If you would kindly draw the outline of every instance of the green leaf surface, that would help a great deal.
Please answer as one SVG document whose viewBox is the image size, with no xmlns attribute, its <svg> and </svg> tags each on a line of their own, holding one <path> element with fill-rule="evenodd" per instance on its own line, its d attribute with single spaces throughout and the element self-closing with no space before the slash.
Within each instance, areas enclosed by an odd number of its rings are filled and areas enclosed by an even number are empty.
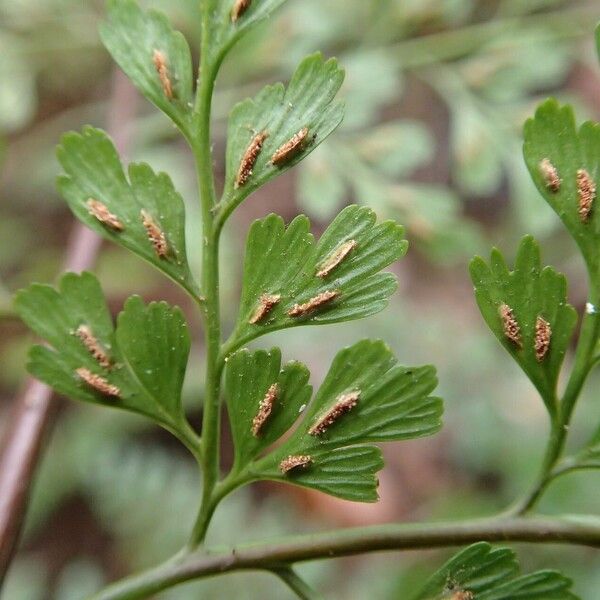
<svg viewBox="0 0 600 600">
<path fill-rule="evenodd" d="M 403 95 L 405 86 L 402 68 L 399 60 L 384 46 L 377 47 L 371 46 L 368 51 L 358 45 L 353 49 L 347 48 L 344 53 L 344 65 L 347 76 L 342 90 L 347 107 L 347 111 L 344 123 L 344 131 L 349 132 L 360 132 L 361 137 L 380 122 L 382 111 L 391 105 L 400 101 Z M 339 27 L 341 36 L 345 35 L 343 22 L 335 12 L 332 17 L 333 27 Z M 322 19 L 321 15 L 317 15 L 315 20 L 321 25 Z M 321 4 L 319 13 L 325 8 Z"/>
<path fill-rule="evenodd" d="M 268 352 L 264 351 L 251 352 L 245 349 L 234 354 L 227 363 L 225 388 L 235 450 L 235 469 L 241 468 L 283 435 L 297 419 L 301 410 L 308 402 L 312 394 L 312 388 L 308 383 L 309 373 L 307 368 L 299 362 L 290 362 L 282 367 L 280 349 L 274 348 Z M 259 405 L 273 384 L 278 386 L 277 399 L 273 405 L 271 413 L 261 430 L 257 437 L 251 433 L 253 420 L 259 409 Z"/>
<path fill-rule="evenodd" d="M 576 600 L 577 596 L 570 591 L 572 581 L 557 572 L 546 570 L 519 577 L 519 566 L 514 552 L 508 548 L 494 548 L 486 542 L 478 542 L 461 551 L 444 564 L 427 582 L 422 590 L 415 596 L 413 600 L 451 600 L 455 598 L 479 600 L 534 600 Z M 457 596 L 462 592 L 469 595 Z"/>
<path fill-rule="evenodd" d="M 600 212 L 597 205 L 598 201 L 594 198 L 591 211 L 586 219 L 581 217 L 578 189 L 578 170 L 585 169 L 594 182 L 600 181 L 600 124 L 587 122 L 577 129 L 573 109 L 569 106 L 560 106 L 556 100 L 550 99 L 538 108 L 533 119 L 529 119 L 525 124 L 524 137 L 524 152 L 525 160 L 533 181 L 544 198 L 559 216 L 578 245 L 585 259 L 592 277 L 596 281 L 600 275 Z M 555 168 L 560 182 L 558 189 L 552 190 L 543 172 L 542 163 L 546 160 Z"/>
<path fill-rule="evenodd" d="M 452 168 L 454 177 L 459 185 L 466 193 L 481 196 L 491 195 L 497 190 L 502 182 L 503 172 L 502 156 L 498 140 L 501 134 L 497 129 L 494 121 L 489 119 L 472 100 L 469 94 L 460 93 L 456 99 L 451 103 L 452 112 L 451 127 L 451 140 L 453 163 Z"/>
<path fill-rule="evenodd" d="M 126 303 L 115 330 L 101 289 L 96 277 L 89 273 L 78 275 L 69 272 L 61 279 L 58 291 L 50 285 L 34 284 L 18 292 L 15 301 L 15 307 L 24 322 L 38 335 L 52 346 L 34 346 L 30 352 L 28 368 L 33 375 L 59 392 L 74 399 L 132 411 L 147 416 L 171 431 L 191 448 L 196 445 L 195 436 L 185 418 L 181 404 L 181 388 L 189 354 L 190 340 L 184 317 L 180 310 L 163 302 L 144 305 L 139 297 L 131 297 Z M 106 393 L 88 382 L 76 371 L 83 368 L 101 380 L 103 386 L 113 386 L 117 393 Z M 80 333 L 83 326 L 87 329 L 94 348 L 98 349 L 95 356 Z"/>
<path fill-rule="evenodd" d="M 166 16 L 155 11 L 143 12 L 134 0 L 108 0 L 108 19 L 100 27 L 100 34 L 103 43 L 113 58 L 144 96 L 170 117 L 185 134 L 188 130 L 192 117 L 193 89 L 193 78 L 192 63 L 189 46 L 183 35 L 172 28 Z M 172 98 L 167 95 L 154 59 L 156 50 L 164 56 L 166 69 L 165 74 L 171 84 Z"/>
<path fill-rule="evenodd" d="M 306 367 L 297 363 L 289 363 L 282 370 L 279 350 L 249 352 L 243 349 L 229 358 L 226 373 L 226 390 L 235 446 L 234 476 L 252 479 L 274 479 L 314 488 L 333 495 L 352 500 L 373 501 L 377 499 L 375 472 L 384 465 L 376 448 L 359 444 L 417 438 L 435 433 L 441 427 L 442 401 L 429 395 L 438 384 L 433 367 L 400 367 L 388 347 L 381 341 L 364 340 L 343 350 L 336 356 L 328 373 L 313 401 L 308 404 L 311 394 Z M 263 422 L 258 437 L 252 430 L 253 419 L 260 413 L 260 404 L 273 384 L 277 384 L 279 393 L 272 405 L 272 411 Z M 349 410 L 340 414 L 319 433 L 315 433 L 315 425 L 324 423 L 324 415 L 329 414 L 339 401 L 349 394 L 356 394 L 356 402 Z M 290 456 L 310 456 L 310 465 L 282 473 L 282 463 Z M 295 424 L 301 414 L 300 423 L 287 439 L 274 450 L 264 453 Z"/>
<path fill-rule="evenodd" d="M 178 420 L 182 420 L 181 392 L 190 349 L 190 337 L 184 315 L 179 308 L 170 306 L 164 302 L 153 302 L 146 306 L 139 296 L 132 296 L 127 301 L 117 319 L 116 340 L 122 356 L 129 370 L 148 397 L 156 399 L 156 410 L 165 412 L 164 418 L 168 419 L 170 414 Z"/>
<path fill-rule="evenodd" d="M 577 321 L 576 311 L 566 301 L 567 284 L 565 277 L 550 267 L 541 268 L 539 246 L 531 236 L 525 236 L 521 242 L 517 254 L 514 271 L 510 271 L 499 250 L 493 249 L 489 266 L 480 256 L 473 259 L 470 266 L 471 277 L 475 287 L 475 296 L 482 315 L 491 330 L 528 376 L 539 392 L 551 413 L 555 410 L 556 388 L 561 366 Z M 501 315 L 502 305 L 510 308 L 519 330 L 520 342 L 509 339 L 505 333 L 505 322 Z M 540 316 L 550 327 L 549 346 L 542 358 L 536 351 L 536 340 L 541 338 L 536 326 Z"/>
<path fill-rule="evenodd" d="M 274 330 L 306 324 L 317 325 L 357 319 L 377 313 L 387 305 L 387 298 L 396 290 L 396 280 L 392 274 L 378 272 L 404 255 L 408 244 L 403 238 L 403 228 L 391 220 L 376 224 L 376 213 L 365 207 L 349 206 L 340 213 L 316 243 L 312 235 L 308 218 L 302 215 L 295 218 L 286 228 L 282 218 L 273 214 L 254 222 L 250 230 L 247 242 L 241 303 L 238 321 L 230 343 L 238 347 L 247 341 Z M 336 297 L 304 315 L 291 317 L 288 313 L 298 304 L 304 304 L 326 292 L 338 292 Z M 316 275 L 343 244 L 354 240 L 355 246 L 340 263 L 325 276 Z M 261 303 L 261 297 L 265 295 L 280 296 L 280 301 L 257 322 L 251 323 Z"/>
<path fill-rule="evenodd" d="M 372 446 L 352 446 L 331 450 L 317 450 L 311 454 L 312 462 L 305 470 L 301 468 L 291 471 L 287 475 L 283 475 L 278 465 L 272 464 L 260 470 L 260 478 L 283 482 L 318 490 L 324 493 L 350 501 L 363 502 L 376 502 L 378 498 L 377 490 L 378 482 L 376 473 L 383 468 L 384 462 L 379 448 Z"/>
<path fill-rule="evenodd" d="M 198 298 L 198 291 L 187 262 L 185 235 L 185 211 L 182 199 L 166 173 L 155 173 L 146 163 L 132 163 L 126 176 L 114 145 L 105 132 L 86 126 L 81 134 L 73 132 L 65 134 L 57 151 L 58 158 L 66 173 L 58 179 L 59 190 L 78 219 L 104 237 L 130 250 L 155 266 L 180 285 L 194 297 Z M 142 211 L 146 212 L 165 235 L 168 253 L 160 257 L 150 239 L 142 218 Z M 91 214 L 88 203 L 91 199 L 101 202 L 122 225 L 122 230 L 116 230 L 103 223 Z"/>
<path fill-rule="evenodd" d="M 253 191 L 300 161 L 329 136 L 342 121 L 344 108 L 342 103 L 333 100 L 343 82 L 344 73 L 335 59 L 324 60 L 321 54 L 314 54 L 304 59 L 297 69 L 287 88 L 280 84 L 268 85 L 253 99 L 248 99 L 236 105 L 229 117 L 225 184 L 223 196 L 223 210 L 226 215 Z M 260 133 L 268 134 L 252 167 L 252 173 L 244 184 L 237 186 L 236 181 L 242 162 L 253 139 Z M 296 153 L 281 164 L 272 164 L 273 154 L 305 127 L 308 131 L 305 140 Z"/>
</svg>

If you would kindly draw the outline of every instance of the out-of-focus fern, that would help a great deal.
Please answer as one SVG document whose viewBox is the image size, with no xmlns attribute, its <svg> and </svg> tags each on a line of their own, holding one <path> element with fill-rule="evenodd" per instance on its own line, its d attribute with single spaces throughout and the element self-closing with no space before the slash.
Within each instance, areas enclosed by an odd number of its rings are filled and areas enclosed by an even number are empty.
<svg viewBox="0 0 600 600">
<path fill-rule="evenodd" d="M 479 197 L 495 193 L 506 181 L 519 227 L 535 234 L 548 233 L 556 224 L 535 193 L 516 150 L 519 144 L 520 122 L 539 92 L 555 89 L 582 54 L 575 51 L 578 37 L 591 32 L 592 1 L 571 2 L 563 19 L 553 16 L 561 7 L 559 2 L 508 0 L 500 3 L 496 13 L 485 12 L 476 0 L 441 0 L 365 3 L 360 0 L 307 0 L 286 5 L 274 26 L 286 29 L 265 43 L 262 26 L 241 43 L 223 77 L 226 88 L 218 92 L 215 116 L 224 120 L 240 88 L 253 90 L 266 74 L 286 75 L 302 56 L 316 47 L 334 50 L 348 70 L 343 92 L 348 104 L 347 119 L 334 145 L 322 147 L 298 169 L 297 196 L 309 215 L 324 220 L 336 213 L 347 194 L 365 198 L 385 216 L 397 218 L 408 226 L 411 238 L 435 260 L 456 260 L 483 249 L 480 230 L 466 215 L 459 196 Z M 18 2 L 0 6 L 0 45 L 11 58 L 0 65 L 0 78 L 14 83 L 0 89 L 0 130 L 21 130 L 34 119 L 40 92 L 33 83 L 38 72 L 50 90 L 86 90 L 89 80 L 82 74 L 103 72 L 107 64 L 95 32 L 98 16 L 90 3 L 47 1 Z M 46 203 L 55 172 L 48 150 L 56 135 L 33 128 L 21 142 L 41 148 L 35 169 L 17 164 L 8 181 L 7 192 Z M 402 101 L 410 108 L 414 93 L 425 94 L 435 108 L 432 94 L 414 81 L 423 78 L 449 111 L 451 140 L 449 148 L 438 147 L 434 160 L 422 143 L 433 136 L 431 115 L 417 110 L 413 122 L 398 121 L 397 106 Z M 164 158 L 171 134 L 168 123 L 159 115 L 143 116 L 144 154 Z M 155 0 L 149 4 L 167 12 L 180 30 L 191 34 L 190 24 L 196 22 L 198 6 L 186 0 Z M 409 155 L 415 159 L 401 170 L 383 176 L 377 168 L 365 156 L 375 148 L 385 149 L 391 159 Z M 427 46 L 426 35 L 437 32 L 450 32 L 457 41 L 443 46 L 439 56 Z M 413 128 L 405 144 L 391 148 L 386 143 L 388 127 L 408 127 Z M 47 123 L 58 131 L 87 119 L 82 114 L 64 113 L 61 124 Z M 360 179 L 354 169 L 340 169 L 339 152 L 360 165 Z M 59 4 L 78 25 L 71 28 L 66 20 L 53 19 Z M 23 23 L 27 23 L 30 36 L 18 35 Z M 175 169 L 186 179 L 185 166 L 179 163 Z M 382 119 L 387 125 L 366 135 Z M 372 24 L 365 33 L 364 22 Z"/>
<path fill-rule="evenodd" d="M 179 549 L 185 541 L 197 509 L 199 481 L 193 463 L 184 455 L 143 440 L 147 427 L 142 419 L 104 411 L 74 409 L 59 425 L 44 461 L 36 485 L 26 538 L 31 539 L 54 510 L 71 495 L 82 495 L 105 531 L 109 533 L 113 541 L 111 551 L 127 563 L 128 570 L 146 568 Z M 243 490 L 223 503 L 216 516 L 212 543 L 225 544 L 253 539 L 267 531 L 272 535 L 287 533 L 303 523 L 293 507 L 276 496 L 261 502 L 261 511 L 255 510 L 257 500 Z M 252 600 L 266 597 L 295 598 L 281 583 L 269 575 L 255 574 L 250 583 L 246 575 L 196 582 L 166 592 L 156 597 L 167 600 L 186 600 L 191 597 L 234 595 Z M 23 556 L 11 575 L 4 594 L 13 593 L 9 600 L 43 600 L 48 585 L 47 575 L 33 556 Z M 99 588 L 99 565 L 90 559 L 72 561 L 65 567 L 56 584 L 53 600 L 74 600 L 73 588 L 93 591 Z M 309 569 L 314 576 L 327 577 L 332 565 L 322 564 Z M 132 444 L 132 436 L 141 440 Z M 37 577 L 31 578 L 31 571 L 36 571 Z"/>
</svg>

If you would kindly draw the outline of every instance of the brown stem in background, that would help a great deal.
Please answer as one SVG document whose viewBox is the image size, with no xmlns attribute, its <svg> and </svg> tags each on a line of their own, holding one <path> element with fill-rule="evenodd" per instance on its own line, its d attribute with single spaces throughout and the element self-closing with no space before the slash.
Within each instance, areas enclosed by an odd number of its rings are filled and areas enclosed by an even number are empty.
<svg viewBox="0 0 600 600">
<path fill-rule="evenodd" d="M 16 400 L 0 449 L 0 586 L 9 567 L 18 542 L 26 511 L 31 485 L 41 453 L 43 442 L 50 429 L 55 406 L 51 388 L 30 377 L 25 383 L 23 390 Z M 134 117 L 137 94 L 127 79 L 119 70 L 114 73 L 107 119 L 107 129 L 120 153 L 125 154 L 131 142 L 131 123 Z M 101 237 L 77 222 L 74 227 L 67 246 L 62 270 L 78 272 L 92 267 L 101 246 Z"/>
</svg>

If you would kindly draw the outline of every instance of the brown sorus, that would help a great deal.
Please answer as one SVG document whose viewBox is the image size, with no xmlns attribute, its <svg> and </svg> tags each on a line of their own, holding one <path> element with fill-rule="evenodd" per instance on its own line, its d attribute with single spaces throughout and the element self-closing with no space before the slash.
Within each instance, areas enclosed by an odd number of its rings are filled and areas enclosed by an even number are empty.
<svg viewBox="0 0 600 600">
<path fill-rule="evenodd" d="M 546 356 L 550 348 L 552 332 L 550 324 L 542 316 L 538 316 L 536 320 L 535 333 L 535 354 L 538 362 L 542 362 Z"/>
<path fill-rule="evenodd" d="M 259 300 L 259 304 L 249 321 L 250 324 L 256 324 L 263 320 L 272 309 L 280 302 L 281 296 L 277 294 L 262 294 Z"/>
<path fill-rule="evenodd" d="M 300 317 L 311 313 L 330 302 L 339 296 L 340 292 L 337 290 L 329 290 L 319 294 L 302 304 L 296 304 L 286 313 L 291 317 Z"/>
<path fill-rule="evenodd" d="M 149 213 L 146 210 L 142 209 L 140 213 L 142 221 L 147 233 L 148 238 L 152 244 L 158 257 L 160 258 L 164 258 L 168 255 L 169 249 L 165 234 Z"/>
<path fill-rule="evenodd" d="M 237 188 L 244 185 L 252 175 L 254 166 L 262 148 L 264 142 L 268 136 L 267 132 L 263 131 L 254 136 L 246 150 L 241 160 L 235 183 L 235 188 Z"/>
<path fill-rule="evenodd" d="M 94 335 L 90 327 L 82 324 L 77 329 L 75 333 L 82 341 L 86 348 L 100 365 L 105 368 L 109 368 L 111 364 L 110 358 L 109 357 Z"/>
<path fill-rule="evenodd" d="M 556 168 L 551 162 L 548 158 L 544 158 L 540 163 L 539 167 L 541 173 L 544 178 L 546 185 L 550 190 L 554 192 L 558 192 L 560 188 L 561 184 L 561 180 L 559 176 L 558 172 Z"/>
<path fill-rule="evenodd" d="M 231 13 L 231 21 L 235 23 L 248 9 L 250 7 L 252 0 L 236 0 L 232 8 Z"/>
<path fill-rule="evenodd" d="M 153 53 L 153 62 L 159 77 L 163 91 L 168 100 L 173 100 L 173 89 L 168 70 L 166 57 L 164 53 L 159 50 L 155 49 Z"/>
<path fill-rule="evenodd" d="M 520 348 L 522 347 L 521 334 L 519 325 L 514 315 L 514 313 L 511 307 L 504 303 L 499 306 L 499 313 L 502 320 L 504 336 Z"/>
<path fill-rule="evenodd" d="M 326 430 L 345 414 L 352 410 L 357 405 L 361 392 L 358 390 L 340 395 L 332 407 L 322 415 L 318 419 L 309 430 L 310 435 L 318 436 L 323 434 Z"/>
<path fill-rule="evenodd" d="M 291 455 L 286 458 L 282 460 L 279 466 L 282 473 L 286 474 L 290 471 L 297 469 L 305 469 L 312 464 L 312 460 L 311 456 L 307 455 Z"/>
<path fill-rule="evenodd" d="M 279 396 L 279 387 L 277 383 L 273 383 L 268 389 L 264 397 L 260 402 L 258 411 L 256 415 L 253 419 L 251 428 L 252 434 L 257 438 L 260 434 L 262 429 L 272 412 L 273 407 Z"/>
<path fill-rule="evenodd" d="M 275 165 L 282 165 L 301 151 L 308 136 L 309 131 L 307 127 L 304 127 L 296 133 L 292 138 L 279 147 L 273 155 L 270 161 Z"/>
<path fill-rule="evenodd" d="M 120 389 L 116 386 L 111 384 L 104 378 L 92 372 L 88 369 L 83 367 L 76 369 L 77 375 L 88 385 L 101 393 L 110 396 L 119 397 L 121 393 Z"/>
<path fill-rule="evenodd" d="M 586 169 L 579 169 L 577 172 L 577 185 L 579 204 L 579 214 L 582 221 L 586 222 L 588 219 L 592 210 L 594 201 L 596 197 L 596 184 Z"/>
<path fill-rule="evenodd" d="M 325 261 L 320 265 L 319 269 L 316 273 L 318 277 L 323 278 L 327 277 L 350 253 L 357 246 L 357 242 L 352 239 L 343 243 L 329 255 Z"/>
<path fill-rule="evenodd" d="M 103 224 L 116 231 L 123 231 L 124 227 L 123 223 L 119 220 L 117 216 L 110 212 L 105 204 L 97 200 L 91 198 L 87 200 L 86 205 L 90 214 Z"/>
</svg>

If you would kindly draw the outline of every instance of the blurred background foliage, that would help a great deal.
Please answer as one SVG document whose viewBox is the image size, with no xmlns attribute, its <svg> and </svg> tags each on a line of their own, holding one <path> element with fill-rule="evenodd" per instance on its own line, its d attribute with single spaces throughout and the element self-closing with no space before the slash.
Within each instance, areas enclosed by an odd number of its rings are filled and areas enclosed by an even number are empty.
<svg viewBox="0 0 600 600">
<path fill-rule="evenodd" d="M 291 173 L 271 183 L 246 202 L 225 231 L 223 258 L 223 309 L 226 328 L 232 326 L 239 296 L 243 244 L 250 221 L 273 210 L 288 219 L 301 210 L 311 216 L 318 233 L 346 203 L 363 203 L 406 225 L 412 249 L 395 268 L 401 285 L 388 310 L 365 321 L 333 327 L 326 333 L 310 328 L 273 334 L 262 345 L 281 344 L 285 357 L 305 360 L 318 384 L 338 348 L 365 336 L 385 338 L 405 364 L 436 363 L 446 404 L 446 427 L 435 438 L 387 446 L 379 503 L 364 507 L 312 493 L 263 484 L 236 493 L 219 511 L 210 535 L 213 544 L 345 525 L 481 515 L 501 508 L 523 491 L 538 469 L 547 430 L 545 412 L 533 389 L 486 329 L 476 310 L 466 269 L 468 258 L 497 244 L 513 257 L 517 240 L 528 231 L 541 240 L 545 261 L 569 274 L 571 302 L 580 309 L 585 302 L 585 278 L 576 250 L 530 182 L 521 157 L 521 125 L 540 100 L 551 94 L 576 105 L 580 117 L 599 118 L 600 71 L 593 47 L 593 28 L 600 15 L 599 0 L 295 0 L 244 40 L 224 65 L 215 102 L 215 166 L 222 179 L 226 117 L 232 105 L 272 80 L 287 80 L 299 59 L 316 49 L 338 57 L 348 72 L 343 91 L 348 113 L 341 130 Z M 133 417 L 61 401 L 56 426 L 35 486 L 26 535 L 1 597 L 10 600 L 69 600 L 83 597 L 106 582 L 165 558 L 183 544 L 195 514 L 199 482 L 193 465 L 167 435 Z M 61 132 L 90 123 L 104 127 L 115 71 L 96 34 L 103 11 L 102 0 L 0 0 L 0 434 L 24 376 L 25 351 L 32 339 L 10 312 L 10 293 L 33 280 L 54 281 L 73 220 L 53 187 L 58 168 L 53 151 Z M 403 598 L 445 558 L 443 551 L 355 558 L 300 567 L 309 580 L 335 598 Z M 189 254 L 197 268 L 200 245 L 193 167 L 188 153 L 166 119 L 141 100 L 129 126 L 133 142 L 129 155 L 170 172 L 187 201 Z M 182 304 L 197 334 L 191 364 L 200 364 L 203 351 L 196 316 L 184 297 L 136 258 L 105 244 L 97 269 L 115 314 L 129 292 Z M 160 596 L 164 598 L 289 598 L 289 592 L 272 576 L 245 573 L 188 585 Z M 591 600 L 600 585 L 600 560 L 593 551 L 536 547 L 521 553 L 525 568 L 559 567 L 576 579 L 578 594 Z M 600 482 L 595 474 L 569 475 L 554 485 L 541 505 L 544 512 L 595 511 Z M 143 4 L 165 10 L 197 50 L 197 0 L 149 0 Z M 582 442 L 599 420 L 595 377 L 580 404 L 573 438 Z M 200 422 L 202 373 L 193 367 L 188 374 L 185 397 L 194 422 Z"/>
</svg>

